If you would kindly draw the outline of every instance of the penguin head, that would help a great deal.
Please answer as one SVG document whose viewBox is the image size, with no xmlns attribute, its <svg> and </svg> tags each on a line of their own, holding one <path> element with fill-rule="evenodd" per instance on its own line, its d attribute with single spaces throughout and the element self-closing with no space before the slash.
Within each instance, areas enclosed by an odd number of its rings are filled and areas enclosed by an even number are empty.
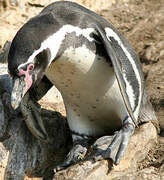
<svg viewBox="0 0 164 180">
<path fill-rule="evenodd" d="M 16 35 L 13 40 L 9 51 L 8 60 L 8 71 L 13 80 L 13 89 L 11 95 L 11 103 L 13 108 L 16 109 L 19 105 L 24 95 L 28 92 L 30 88 L 37 86 L 44 75 L 47 67 L 48 67 L 48 62 L 50 58 L 50 51 L 47 47 L 47 49 L 43 49 L 38 52 L 37 49 L 39 49 L 41 45 L 41 40 L 34 31 L 28 31 L 28 28 L 21 28 Z"/>
</svg>

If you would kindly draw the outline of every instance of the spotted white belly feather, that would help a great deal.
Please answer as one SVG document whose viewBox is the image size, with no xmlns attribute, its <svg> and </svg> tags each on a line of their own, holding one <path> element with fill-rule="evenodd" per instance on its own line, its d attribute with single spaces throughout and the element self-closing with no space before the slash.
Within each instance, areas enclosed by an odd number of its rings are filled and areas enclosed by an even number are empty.
<svg viewBox="0 0 164 180">
<path fill-rule="evenodd" d="M 83 45 L 84 46 L 76 48 L 71 47 L 66 50 L 59 59 L 51 63 L 46 73 L 46 75 L 51 82 L 58 88 L 62 95 L 65 104 L 67 115 L 68 122 L 71 130 L 79 133 L 93 136 L 96 135 L 108 134 L 111 130 L 120 128 L 123 120 L 127 114 L 119 88 L 114 73 L 113 69 L 105 59 L 105 58 L 97 56 Z"/>
</svg>

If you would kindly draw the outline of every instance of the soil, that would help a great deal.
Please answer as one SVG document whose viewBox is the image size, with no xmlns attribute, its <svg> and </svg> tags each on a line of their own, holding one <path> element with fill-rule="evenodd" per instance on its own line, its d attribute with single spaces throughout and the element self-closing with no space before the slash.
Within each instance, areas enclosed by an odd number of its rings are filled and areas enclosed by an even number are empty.
<svg viewBox="0 0 164 180">
<path fill-rule="evenodd" d="M 155 148 L 150 152 L 144 161 L 139 164 L 138 172 L 139 171 L 145 168 L 149 168 L 153 167 L 155 170 L 155 172 L 164 174 L 164 110 L 164 0 L 134 0 L 128 1 L 123 0 L 123 2 L 117 0 L 115 4 L 110 7 L 112 8 L 104 9 L 97 12 L 107 19 L 116 27 L 121 31 L 130 42 L 139 56 L 142 63 L 143 71 L 145 75 L 147 91 L 156 113 L 160 126 L 159 138 L 159 142 Z M 18 7 L 14 6 L 4 6 L 2 9 L 0 6 L 0 48 L 3 47 L 6 40 L 11 40 L 14 36 L 17 30 L 31 17 L 37 14 L 41 11 L 44 5 L 40 3 L 42 1 L 24 1 L 23 6 L 19 5 Z M 59 107 L 56 109 L 60 109 Z"/>
</svg>

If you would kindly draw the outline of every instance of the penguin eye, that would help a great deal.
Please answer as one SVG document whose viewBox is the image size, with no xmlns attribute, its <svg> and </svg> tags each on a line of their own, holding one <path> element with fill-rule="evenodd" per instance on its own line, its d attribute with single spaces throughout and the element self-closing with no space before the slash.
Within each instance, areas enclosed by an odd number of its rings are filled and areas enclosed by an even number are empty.
<svg viewBox="0 0 164 180">
<path fill-rule="evenodd" d="M 34 69 L 34 64 L 29 64 L 28 66 L 28 70 L 31 71 Z"/>
</svg>

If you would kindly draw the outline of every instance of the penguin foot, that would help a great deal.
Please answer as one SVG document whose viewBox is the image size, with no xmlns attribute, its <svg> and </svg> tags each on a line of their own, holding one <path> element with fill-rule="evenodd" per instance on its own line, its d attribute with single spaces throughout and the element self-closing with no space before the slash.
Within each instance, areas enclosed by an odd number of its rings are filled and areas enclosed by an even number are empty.
<svg viewBox="0 0 164 180">
<path fill-rule="evenodd" d="M 75 164 L 84 159 L 87 160 L 87 159 L 92 161 L 92 160 L 96 161 L 106 159 L 112 159 L 115 165 L 116 164 L 117 165 L 120 161 L 128 145 L 129 140 L 134 131 L 134 126 L 133 124 L 128 122 L 124 124 L 122 128 L 118 132 L 117 130 L 113 136 L 104 136 L 100 138 L 97 139 L 91 147 L 91 152 L 89 152 L 88 157 L 85 157 L 88 152 L 87 152 L 91 142 L 92 142 L 92 144 L 94 139 L 90 140 L 82 139 L 75 141 L 73 147 L 68 154 L 62 164 L 57 166 L 54 170 L 55 173 L 66 168 L 71 165 Z"/>
<path fill-rule="evenodd" d="M 87 147 L 84 146 L 80 144 L 77 144 L 73 146 L 73 147 L 68 154 L 65 159 L 63 163 L 55 168 L 54 171 L 55 172 L 62 170 L 66 168 L 71 165 L 75 164 L 84 158 L 87 152 Z"/>
<path fill-rule="evenodd" d="M 122 128 L 120 131 L 114 132 L 116 133 L 112 136 L 104 136 L 98 139 L 93 145 L 94 155 L 93 153 L 91 158 L 93 158 L 95 162 L 96 161 L 104 159 L 112 159 L 114 163 L 115 164 L 117 165 L 120 161 L 123 156 L 128 145 L 129 140 L 134 131 L 134 125 L 131 123 L 126 123 Z"/>
</svg>

